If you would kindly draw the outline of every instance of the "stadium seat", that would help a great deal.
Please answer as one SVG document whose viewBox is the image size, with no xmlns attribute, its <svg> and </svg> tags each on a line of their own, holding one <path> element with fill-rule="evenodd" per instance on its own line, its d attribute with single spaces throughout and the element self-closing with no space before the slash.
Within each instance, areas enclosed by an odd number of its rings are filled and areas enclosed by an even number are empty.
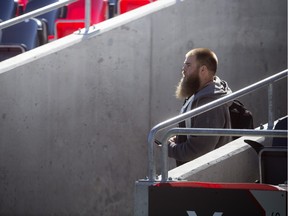
<svg viewBox="0 0 288 216">
<path fill-rule="evenodd" d="M 25 47 L 21 45 L 1 45 L 0 43 L 0 62 L 4 60 L 8 59 L 24 52 L 25 52 Z"/>
<path fill-rule="evenodd" d="M 17 4 L 17 3 L 13 1 L 15 0 L 1 0 L 0 3 L 0 21 L 5 21 L 10 19 L 14 17 L 16 12 Z"/>
<path fill-rule="evenodd" d="M 57 20 L 56 23 L 56 38 L 61 38 L 76 31 L 85 27 L 85 0 L 77 0 L 79 1 L 67 5 L 66 16 L 63 18 Z M 91 24 L 96 24 L 105 20 L 106 19 L 107 7 L 107 0 L 91 0 L 91 15 L 90 20 Z"/>
<path fill-rule="evenodd" d="M 288 181 L 287 180 L 287 148 L 285 147 L 266 147 L 261 150 L 259 154 L 259 158 L 260 178 L 260 183 L 277 185 L 279 184 L 283 184 Z"/>
<path fill-rule="evenodd" d="M 18 4 L 18 12 L 17 10 L 18 15 L 24 14 L 22 13 L 25 11 L 27 3 L 28 3 L 28 0 L 17 0 Z"/>
<path fill-rule="evenodd" d="M 48 36 L 49 38 L 53 38 L 54 36 L 55 22 L 59 16 L 60 12 L 61 9 L 55 9 L 55 10 L 48 12 L 37 17 L 35 18 L 39 19 L 44 22 L 47 26 Z M 53 3 L 58 2 L 58 0 L 32 0 L 27 3 L 24 13 L 27 13 L 32 11 L 43 7 Z"/>
<path fill-rule="evenodd" d="M 34 18 L 30 18 L 32 19 L 29 19 L 9 27 L 2 30 L 2 34 L 1 41 L 0 45 L 2 46 L 2 51 L 4 50 L 8 50 L 9 46 L 11 46 L 11 50 L 15 51 L 18 46 L 19 50 L 26 51 L 30 50 L 40 45 L 41 45 L 42 37 L 41 39 L 43 29 L 42 28 L 42 23 L 38 20 Z"/>
<path fill-rule="evenodd" d="M 150 3 L 155 1 L 157 0 L 120 0 L 119 3 L 119 14 L 123 14 L 124 13 L 132 10 L 142 6 Z"/>
</svg>

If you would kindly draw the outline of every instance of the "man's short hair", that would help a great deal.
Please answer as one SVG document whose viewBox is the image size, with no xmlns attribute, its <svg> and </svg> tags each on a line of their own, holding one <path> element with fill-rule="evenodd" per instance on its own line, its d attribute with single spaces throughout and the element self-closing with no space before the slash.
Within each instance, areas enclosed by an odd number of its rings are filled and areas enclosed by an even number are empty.
<svg viewBox="0 0 288 216">
<path fill-rule="evenodd" d="M 197 56 L 196 57 L 196 60 L 199 67 L 203 65 L 205 65 L 208 69 L 210 71 L 214 73 L 215 74 L 217 70 L 218 60 L 218 59 L 215 53 L 209 49 L 207 48 L 197 48 L 190 50 L 186 55 L 186 57 L 193 55 Z"/>
</svg>

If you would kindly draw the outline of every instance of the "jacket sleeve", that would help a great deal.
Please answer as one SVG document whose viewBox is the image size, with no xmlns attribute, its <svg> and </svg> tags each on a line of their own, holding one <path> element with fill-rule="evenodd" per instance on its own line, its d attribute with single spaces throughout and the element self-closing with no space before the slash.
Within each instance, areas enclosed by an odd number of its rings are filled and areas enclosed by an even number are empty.
<svg viewBox="0 0 288 216">
<path fill-rule="evenodd" d="M 192 160 L 209 152 L 215 149 L 218 142 L 221 136 L 205 136 L 189 135 L 186 141 L 181 143 L 175 143 L 173 142 L 168 144 L 168 156 L 180 161 L 185 162 Z M 193 118 L 192 123 L 192 128 L 224 128 L 226 119 L 225 116 L 225 112 L 227 112 L 225 105 L 223 105 Z"/>
</svg>

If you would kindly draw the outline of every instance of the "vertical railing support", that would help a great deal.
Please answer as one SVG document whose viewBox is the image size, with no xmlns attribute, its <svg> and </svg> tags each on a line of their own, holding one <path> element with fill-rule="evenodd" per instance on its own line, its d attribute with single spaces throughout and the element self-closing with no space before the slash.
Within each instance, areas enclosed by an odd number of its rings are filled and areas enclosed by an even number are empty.
<svg viewBox="0 0 288 216">
<path fill-rule="evenodd" d="M 154 140 L 155 138 L 153 134 L 154 133 L 150 133 L 148 137 L 148 178 L 151 182 L 155 181 L 156 177 L 155 158 L 154 151 Z"/>
<path fill-rule="evenodd" d="M 268 129 L 272 129 L 274 125 L 274 119 L 273 104 L 273 84 L 271 84 L 273 83 L 269 84 L 268 89 Z"/>
<path fill-rule="evenodd" d="M 91 0 L 85 0 L 85 35 L 89 30 L 90 25 L 91 9 Z"/>
</svg>

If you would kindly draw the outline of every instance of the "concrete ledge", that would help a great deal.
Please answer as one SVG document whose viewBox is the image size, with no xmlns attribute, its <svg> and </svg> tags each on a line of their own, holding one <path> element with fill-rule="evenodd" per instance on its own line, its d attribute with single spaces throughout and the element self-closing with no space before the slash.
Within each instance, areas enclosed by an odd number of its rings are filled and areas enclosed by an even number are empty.
<svg viewBox="0 0 288 216">
<path fill-rule="evenodd" d="M 174 179 L 179 179 L 191 181 L 200 181 L 223 182 L 253 182 L 259 179 L 259 172 L 258 157 L 256 151 L 243 141 L 247 139 L 262 143 L 263 138 L 259 137 L 242 137 L 216 150 L 194 160 L 181 166 L 171 170 L 168 172 L 168 176 Z"/>
</svg>

